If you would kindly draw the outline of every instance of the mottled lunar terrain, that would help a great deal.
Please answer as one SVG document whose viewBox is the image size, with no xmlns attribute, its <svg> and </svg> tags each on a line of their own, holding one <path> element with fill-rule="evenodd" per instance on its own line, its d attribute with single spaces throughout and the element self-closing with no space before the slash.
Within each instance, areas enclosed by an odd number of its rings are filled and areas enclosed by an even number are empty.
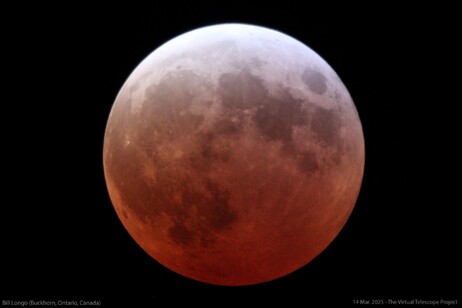
<svg viewBox="0 0 462 308">
<path fill-rule="evenodd" d="M 108 120 L 104 144 L 104 169 L 109 193 L 117 214 L 132 237 L 149 255 L 168 268 L 182 275 L 204 282 L 222 285 L 246 285 L 268 281 L 285 275 L 305 265 L 322 252 L 342 229 L 356 202 L 362 179 L 364 163 L 364 143 L 360 120 L 348 91 L 331 67 L 316 53 L 298 41 L 279 32 L 255 26 L 228 24 L 203 28 L 183 34 L 161 46 L 145 59 L 129 77 L 117 97 Z"/>
</svg>

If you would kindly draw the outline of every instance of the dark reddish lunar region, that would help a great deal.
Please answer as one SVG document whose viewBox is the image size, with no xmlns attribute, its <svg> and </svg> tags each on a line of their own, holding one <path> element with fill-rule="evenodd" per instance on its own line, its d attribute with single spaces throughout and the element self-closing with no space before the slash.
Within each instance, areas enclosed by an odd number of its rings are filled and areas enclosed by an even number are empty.
<svg viewBox="0 0 462 308">
<path fill-rule="evenodd" d="M 260 283 L 281 277 L 305 265 L 324 250 L 342 229 L 354 206 L 360 189 L 364 164 L 364 144 L 360 120 L 347 90 L 333 70 L 313 51 L 299 42 L 279 32 L 259 27 L 243 25 L 221 25 L 199 29 L 178 37 L 162 46 L 141 63 L 128 79 L 117 97 L 108 120 L 104 144 L 104 166 L 107 185 L 116 212 L 131 236 L 152 257 L 171 270 L 196 280 L 219 285 L 244 285 Z"/>
</svg>

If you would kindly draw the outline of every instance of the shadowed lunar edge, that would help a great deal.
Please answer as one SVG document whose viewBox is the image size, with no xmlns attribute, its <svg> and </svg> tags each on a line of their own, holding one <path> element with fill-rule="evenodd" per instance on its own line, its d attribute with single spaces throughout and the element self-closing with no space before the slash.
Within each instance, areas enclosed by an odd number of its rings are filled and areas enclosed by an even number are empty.
<svg viewBox="0 0 462 308">
<path fill-rule="evenodd" d="M 341 90 L 329 91 L 329 78 L 311 65 L 302 70 L 299 76 L 304 88 L 295 89 L 282 82 L 272 84 L 270 92 L 267 81 L 258 75 L 258 70 L 267 65 L 268 60 L 254 55 L 247 65 L 238 64 L 239 68 L 218 74 L 215 83 L 203 74 L 179 65 L 169 70 L 155 83 L 145 83 L 149 75 L 143 75 L 130 87 L 123 89 L 112 109 L 106 132 L 104 155 L 105 173 L 109 191 L 117 213 L 132 236 L 149 254 L 166 266 L 179 273 L 198 280 L 216 284 L 237 285 L 258 283 L 280 277 L 304 265 L 322 251 L 339 232 L 353 208 L 360 186 L 364 158 L 362 134 L 359 119 L 353 106 L 344 106 L 338 101 L 335 107 L 325 107 L 311 100 Z M 142 90 L 139 85 L 144 85 L 139 111 L 133 112 L 133 92 Z M 208 98 L 203 93 L 213 93 Z"/>
</svg>

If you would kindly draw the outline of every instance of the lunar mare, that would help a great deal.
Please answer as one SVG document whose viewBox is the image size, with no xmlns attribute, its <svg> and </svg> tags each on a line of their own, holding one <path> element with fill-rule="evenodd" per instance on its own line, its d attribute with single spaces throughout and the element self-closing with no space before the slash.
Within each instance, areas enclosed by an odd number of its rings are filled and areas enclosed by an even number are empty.
<svg viewBox="0 0 462 308">
<path fill-rule="evenodd" d="M 360 120 L 353 102 L 346 88 L 331 67 L 316 53 L 298 41 L 277 31 L 255 26 L 236 24 L 226 24 L 197 29 L 172 39 L 149 55 L 131 74 L 117 96 L 108 119 L 104 142 L 104 169 L 108 190 L 117 214 L 130 235 L 149 255 L 168 268 L 184 276 L 207 283 L 232 286 L 255 284 L 279 278 L 302 267 L 323 251 L 342 229 L 354 206 L 361 186 L 364 164 L 364 142 Z"/>
</svg>

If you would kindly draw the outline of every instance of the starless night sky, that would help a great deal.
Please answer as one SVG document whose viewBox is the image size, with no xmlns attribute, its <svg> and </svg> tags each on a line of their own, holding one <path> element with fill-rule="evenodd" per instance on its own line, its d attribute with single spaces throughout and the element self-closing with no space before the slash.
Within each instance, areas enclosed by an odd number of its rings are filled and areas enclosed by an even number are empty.
<svg viewBox="0 0 462 308">
<path fill-rule="evenodd" d="M 15 167 L 6 173 L 10 182 L 6 188 L 8 197 L 2 208 L 0 299 L 31 299 L 35 298 L 100 299 L 106 307 L 121 301 L 155 306 L 161 302 L 187 300 L 191 303 L 207 303 L 216 299 L 239 302 L 247 297 L 263 302 L 279 299 L 289 302 L 348 305 L 355 299 L 426 299 L 457 298 L 456 288 L 451 279 L 461 273 L 456 251 L 458 218 L 454 211 L 458 201 L 451 199 L 444 163 L 451 159 L 446 154 L 450 129 L 446 105 L 451 101 L 435 90 L 442 81 L 439 74 L 449 50 L 450 9 L 423 7 L 409 8 L 372 6 L 301 6 L 285 1 L 240 4 L 236 2 L 200 4 L 194 1 L 170 1 L 166 5 L 153 2 L 148 5 L 114 4 L 110 7 L 95 7 L 72 4 L 66 7 L 39 7 L 16 10 L 24 29 L 8 36 L 14 39 L 28 69 L 19 74 L 17 83 L 31 83 L 30 87 L 20 87 L 13 103 L 6 107 L 9 114 L 19 114 L 17 126 L 5 139 L 14 151 L 6 163 Z M 338 74 L 350 92 L 362 121 L 366 146 L 366 164 L 363 184 L 356 207 L 342 232 L 326 250 L 305 267 L 283 278 L 259 285 L 233 288 L 203 284 L 178 275 L 163 267 L 145 253 L 129 236 L 115 214 L 105 186 L 102 162 L 103 135 L 110 109 L 119 89 L 139 62 L 161 44 L 180 34 L 198 27 L 225 22 L 242 22 L 273 28 L 302 41 L 322 56 Z"/>
</svg>

